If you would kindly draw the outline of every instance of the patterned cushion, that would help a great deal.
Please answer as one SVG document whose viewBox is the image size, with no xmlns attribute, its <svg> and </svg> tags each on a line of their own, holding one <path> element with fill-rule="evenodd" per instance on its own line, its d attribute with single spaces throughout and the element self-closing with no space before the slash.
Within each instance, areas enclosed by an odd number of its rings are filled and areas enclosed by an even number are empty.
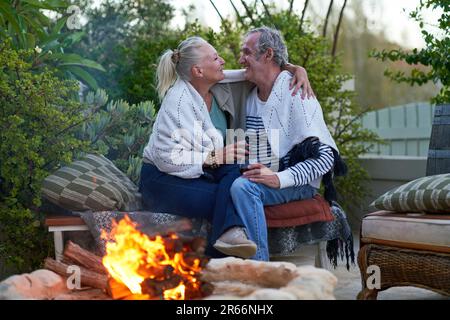
<svg viewBox="0 0 450 320">
<path fill-rule="evenodd" d="M 387 192 L 374 201 L 371 205 L 379 209 L 400 212 L 425 212 L 446 213 L 450 213 L 450 173 L 444 174 L 423 177 L 412 181 Z"/>
<path fill-rule="evenodd" d="M 135 184 L 109 160 L 103 156 L 99 155 L 88 154 L 84 159 L 74 162 L 67 166 L 61 168 L 44 180 L 42 189 L 43 197 L 65 209 L 75 211 L 83 211 L 90 210 L 94 211 L 113 210 L 118 210 L 129 211 L 141 209 L 141 197 Z"/>
</svg>

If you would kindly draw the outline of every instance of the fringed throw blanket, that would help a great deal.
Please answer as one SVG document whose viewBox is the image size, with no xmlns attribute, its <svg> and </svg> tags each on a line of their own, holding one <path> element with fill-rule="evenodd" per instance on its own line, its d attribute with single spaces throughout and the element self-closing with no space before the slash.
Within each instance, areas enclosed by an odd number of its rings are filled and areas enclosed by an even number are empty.
<svg viewBox="0 0 450 320">
<path fill-rule="evenodd" d="M 350 264 L 355 265 L 355 255 L 353 245 L 353 236 L 344 210 L 335 202 L 333 202 L 331 208 L 332 213 L 335 218 L 332 222 L 317 222 L 310 224 L 293 227 L 269 229 L 269 252 L 272 254 L 286 255 L 291 253 L 296 250 L 299 246 L 304 245 L 316 244 L 323 241 L 327 241 L 327 256 L 335 269 L 338 263 L 338 258 L 345 259 L 347 270 L 349 270 Z"/>
</svg>

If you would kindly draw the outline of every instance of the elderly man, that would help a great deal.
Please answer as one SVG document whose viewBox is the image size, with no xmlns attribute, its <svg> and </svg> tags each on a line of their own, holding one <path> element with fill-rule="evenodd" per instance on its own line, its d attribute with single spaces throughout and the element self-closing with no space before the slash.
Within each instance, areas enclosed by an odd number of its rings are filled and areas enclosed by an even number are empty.
<svg viewBox="0 0 450 320">
<path fill-rule="evenodd" d="M 284 203 L 313 197 L 319 188 L 323 176 L 330 173 L 338 156 L 338 149 L 326 126 L 320 105 L 314 97 L 304 100 L 292 95 L 290 85 L 292 78 L 291 74 L 283 69 L 288 60 L 286 45 L 278 31 L 267 27 L 262 27 L 249 31 L 241 48 L 241 56 L 239 62 L 245 67 L 244 78 L 255 85 L 246 97 L 245 106 L 246 131 L 250 147 L 250 164 L 242 177 L 235 180 L 231 188 L 231 195 L 235 208 L 245 223 L 249 238 L 257 244 L 257 252 L 253 259 L 262 260 L 269 260 L 267 229 L 264 212 L 264 206 Z M 235 228 L 221 236 L 213 246 L 219 251 L 233 254 L 233 244 L 237 239 L 246 237 L 241 229 Z"/>
</svg>

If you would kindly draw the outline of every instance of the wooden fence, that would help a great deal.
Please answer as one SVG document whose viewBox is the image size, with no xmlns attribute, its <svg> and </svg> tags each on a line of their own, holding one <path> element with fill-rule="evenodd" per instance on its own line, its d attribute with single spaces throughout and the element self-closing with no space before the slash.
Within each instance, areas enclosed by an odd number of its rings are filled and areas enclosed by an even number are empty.
<svg viewBox="0 0 450 320">
<path fill-rule="evenodd" d="M 421 156 L 426 157 L 428 153 L 429 144 L 434 112 L 434 107 L 428 103 L 413 103 L 405 105 L 391 107 L 371 112 L 365 115 L 362 119 L 362 126 L 375 132 L 388 143 L 386 145 L 378 144 L 371 149 L 369 154 L 408 156 Z"/>
</svg>

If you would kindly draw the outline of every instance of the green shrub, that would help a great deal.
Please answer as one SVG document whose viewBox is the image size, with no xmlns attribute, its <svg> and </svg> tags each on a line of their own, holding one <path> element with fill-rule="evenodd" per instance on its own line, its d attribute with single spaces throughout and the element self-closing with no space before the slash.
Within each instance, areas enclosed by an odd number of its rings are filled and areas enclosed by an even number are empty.
<svg viewBox="0 0 450 320">
<path fill-rule="evenodd" d="M 40 191 L 42 180 L 62 163 L 71 161 L 75 153 L 85 150 L 88 145 L 75 137 L 75 128 L 80 125 L 84 118 L 83 111 L 84 106 L 77 101 L 78 93 L 78 86 L 74 81 L 60 80 L 50 71 L 33 73 L 31 64 L 27 62 L 34 53 L 30 50 L 15 50 L 11 48 L 11 42 L 8 40 L 0 44 L 0 151 L 0 256 L 8 266 L 12 266 L 16 271 L 23 272 L 30 271 L 38 266 L 51 248 L 48 236 L 42 224 L 43 220 L 38 209 L 41 203 Z"/>
<path fill-rule="evenodd" d="M 91 113 L 93 117 L 85 122 L 77 133 L 77 137 L 90 143 L 90 150 L 105 155 L 108 159 L 112 160 L 119 169 L 125 173 L 136 183 L 138 182 L 142 163 L 142 156 L 143 150 L 147 143 L 150 135 L 155 116 L 155 107 L 152 101 L 147 101 L 140 103 L 131 105 L 122 100 L 116 101 L 108 101 L 108 97 L 104 90 L 98 90 L 95 94 L 91 92 L 86 96 L 86 101 L 91 107 Z"/>
<path fill-rule="evenodd" d="M 104 68 L 95 61 L 84 58 L 84 54 L 78 55 L 67 51 L 84 36 L 84 31 L 70 30 L 67 26 L 74 17 L 67 12 L 71 2 L 63 0 L 18 1 L 14 0 L 1 0 L 0 5 L 0 42 L 10 38 L 11 46 L 15 49 L 35 49 L 34 54 L 27 57 L 32 64 L 34 71 L 48 67 L 53 67 L 59 77 L 71 79 L 78 79 L 93 89 L 97 89 L 97 81 L 91 76 L 91 71 L 105 72 Z M 44 14 L 42 10 L 47 10 L 48 14 Z M 51 15 L 59 18 L 50 18 Z"/>
</svg>

